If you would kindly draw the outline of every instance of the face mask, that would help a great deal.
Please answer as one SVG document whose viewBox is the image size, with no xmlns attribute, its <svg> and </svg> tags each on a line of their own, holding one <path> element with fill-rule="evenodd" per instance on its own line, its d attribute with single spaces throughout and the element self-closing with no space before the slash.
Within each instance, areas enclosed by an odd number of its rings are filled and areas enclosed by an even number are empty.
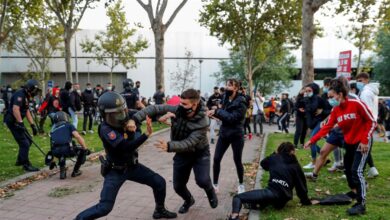
<svg viewBox="0 0 390 220">
<path fill-rule="evenodd" d="M 136 88 L 140 88 L 140 85 L 136 85 Z"/>
<path fill-rule="evenodd" d="M 324 87 L 323 90 L 324 93 L 327 93 L 328 92 L 328 88 L 326 87 Z"/>
<path fill-rule="evenodd" d="M 330 98 L 332 99 L 328 99 L 329 104 L 333 107 L 339 106 L 340 104 L 341 103 L 334 98 Z"/>
<path fill-rule="evenodd" d="M 313 96 L 313 92 L 309 92 L 311 93 L 307 93 L 307 97 L 312 97 Z"/>
<path fill-rule="evenodd" d="M 81 92 L 82 91 L 78 89 L 77 92 L 78 93 L 80 94 Z"/>
<path fill-rule="evenodd" d="M 360 91 L 364 88 L 365 84 L 362 82 L 358 82 L 357 81 L 356 86 Z"/>
<path fill-rule="evenodd" d="M 11 92 L 12 90 L 12 88 L 8 88 L 8 91 Z"/>
<path fill-rule="evenodd" d="M 87 86 L 87 90 L 90 91 L 93 89 L 89 87 L 88 88 Z"/>
<path fill-rule="evenodd" d="M 233 91 L 231 90 L 225 90 L 225 94 L 229 97 L 233 94 Z"/>
<path fill-rule="evenodd" d="M 112 87 L 107 87 L 107 90 L 111 91 L 112 89 Z"/>
<path fill-rule="evenodd" d="M 193 112 L 192 108 L 186 108 L 180 105 L 179 107 L 179 111 L 184 115 L 187 115 Z"/>
</svg>

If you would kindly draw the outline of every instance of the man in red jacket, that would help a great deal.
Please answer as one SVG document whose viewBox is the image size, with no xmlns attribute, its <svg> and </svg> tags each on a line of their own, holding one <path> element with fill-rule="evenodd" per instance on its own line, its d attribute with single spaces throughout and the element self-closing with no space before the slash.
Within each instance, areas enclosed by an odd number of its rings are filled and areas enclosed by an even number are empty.
<svg viewBox="0 0 390 220">
<path fill-rule="evenodd" d="M 352 191 L 348 193 L 349 196 L 356 197 L 357 203 L 347 211 L 349 215 L 357 215 L 365 213 L 366 185 L 363 173 L 364 167 L 366 163 L 367 156 L 370 149 L 370 142 L 372 134 L 376 126 L 376 122 L 371 112 L 364 103 L 358 100 L 352 100 L 347 98 L 347 89 L 339 79 L 333 80 L 332 81 L 328 92 L 329 102 L 333 109 L 326 125 L 322 127 L 320 131 L 305 144 L 305 148 L 309 148 L 311 144 L 316 142 L 323 137 L 337 124 L 343 132 L 346 152 L 344 158 L 345 173 L 347 177 L 348 184 Z"/>
</svg>

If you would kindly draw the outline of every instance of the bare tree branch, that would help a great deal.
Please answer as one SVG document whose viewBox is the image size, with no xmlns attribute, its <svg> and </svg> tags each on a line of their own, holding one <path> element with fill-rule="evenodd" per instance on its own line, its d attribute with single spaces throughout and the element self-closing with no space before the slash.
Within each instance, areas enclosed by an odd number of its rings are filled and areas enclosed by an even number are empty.
<svg viewBox="0 0 390 220">
<path fill-rule="evenodd" d="M 332 1 L 330 0 L 313 0 L 311 6 L 312 4 L 312 8 L 315 12 L 316 11 L 323 5 L 329 1 Z"/>
<path fill-rule="evenodd" d="M 183 0 L 180 4 L 175 10 L 165 25 L 167 30 L 167 28 L 168 28 L 178 13 L 184 5 L 185 5 L 188 0 Z"/>
<path fill-rule="evenodd" d="M 158 14 L 156 14 L 156 18 L 160 20 L 162 20 L 163 15 L 167 6 L 167 2 L 168 2 L 167 0 L 163 0 L 162 6 L 161 7 L 159 11 L 158 10 Z"/>
<path fill-rule="evenodd" d="M 141 1 L 143 0 L 137 0 L 137 1 L 144 9 L 147 13 L 150 21 L 151 26 L 153 29 L 154 18 L 153 11 L 151 3 L 151 1 L 149 0 L 149 2 L 146 6 L 146 4 Z"/>
<path fill-rule="evenodd" d="M 155 14 L 157 16 L 159 9 L 161 1 L 162 0 L 158 0 L 156 7 Z"/>
</svg>

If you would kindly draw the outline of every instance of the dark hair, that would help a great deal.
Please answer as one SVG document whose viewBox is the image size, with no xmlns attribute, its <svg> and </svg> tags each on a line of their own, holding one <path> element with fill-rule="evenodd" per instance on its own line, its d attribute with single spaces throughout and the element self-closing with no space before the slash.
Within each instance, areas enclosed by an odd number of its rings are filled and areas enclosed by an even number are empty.
<svg viewBox="0 0 390 220">
<path fill-rule="evenodd" d="M 188 89 L 181 93 L 180 98 L 185 99 L 190 99 L 192 101 L 198 102 L 200 99 L 200 95 L 198 91 L 194 89 Z"/>
<path fill-rule="evenodd" d="M 220 87 L 220 91 L 223 92 L 225 91 L 225 88 L 224 87 Z"/>
<path fill-rule="evenodd" d="M 139 84 L 140 82 L 141 81 L 136 81 L 136 84 Z"/>
<path fill-rule="evenodd" d="M 324 86 L 328 85 L 329 86 L 332 79 L 333 78 L 327 77 L 325 78 L 324 78 L 323 82 Z"/>
<path fill-rule="evenodd" d="M 228 79 L 226 82 L 231 84 L 236 87 L 240 89 L 241 85 L 241 81 L 240 83 L 237 79 Z"/>
<path fill-rule="evenodd" d="M 219 89 L 216 85 L 214 88 L 214 90 L 218 90 Z"/>
<path fill-rule="evenodd" d="M 159 85 L 158 88 L 158 90 L 162 89 L 162 85 Z"/>
<path fill-rule="evenodd" d="M 280 144 L 277 150 L 277 153 L 280 154 L 290 154 L 290 152 L 295 150 L 295 146 L 290 142 L 284 142 Z"/>
<path fill-rule="evenodd" d="M 72 86 L 72 83 L 70 81 L 66 81 L 68 82 L 65 82 L 65 88 L 66 90 L 70 90 Z"/>
<path fill-rule="evenodd" d="M 332 90 L 338 94 L 338 93 L 342 93 L 344 97 L 346 97 L 348 93 L 348 89 L 346 87 L 344 81 L 343 83 L 343 79 L 339 78 L 337 79 L 333 79 L 330 84 L 329 90 Z"/>
<path fill-rule="evenodd" d="M 87 84 L 86 82 L 86 86 L 90 86 L 92 84 L 88 82 Z"/>
<path fill-rule="evenodd" d="M 359 74 L 356 76 L 356 79 L 360 79 L 361 78 L 366 79 L 370 80 L 368 79 L 370 78 L 368 73 L 363 72 Z"/>
</svg>

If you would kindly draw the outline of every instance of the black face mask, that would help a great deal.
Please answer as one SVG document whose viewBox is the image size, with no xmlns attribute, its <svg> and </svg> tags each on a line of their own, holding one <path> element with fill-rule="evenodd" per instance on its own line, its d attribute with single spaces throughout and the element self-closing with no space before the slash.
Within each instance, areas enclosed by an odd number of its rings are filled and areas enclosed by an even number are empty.
<svg viewBox="0 0 390 220">
<path fill-rule="evenodd" d="M 140 85 L 136 85 L 136 88 L 140 88 Z"/>
<path fill-rule="evenodd" d="M 233 94 L 233 91 L 231 90 L 225 90 L 225 94 L 229 97 Z"/>
<path fill-rule="evenodd" d="M 181 114 L 186 116 L 193 112 L 192 108 L 188 108 L 188 109 L 183 107 L 183 106 L 180 105 L 179 108 L 179 110 Z"/>
</svg>

